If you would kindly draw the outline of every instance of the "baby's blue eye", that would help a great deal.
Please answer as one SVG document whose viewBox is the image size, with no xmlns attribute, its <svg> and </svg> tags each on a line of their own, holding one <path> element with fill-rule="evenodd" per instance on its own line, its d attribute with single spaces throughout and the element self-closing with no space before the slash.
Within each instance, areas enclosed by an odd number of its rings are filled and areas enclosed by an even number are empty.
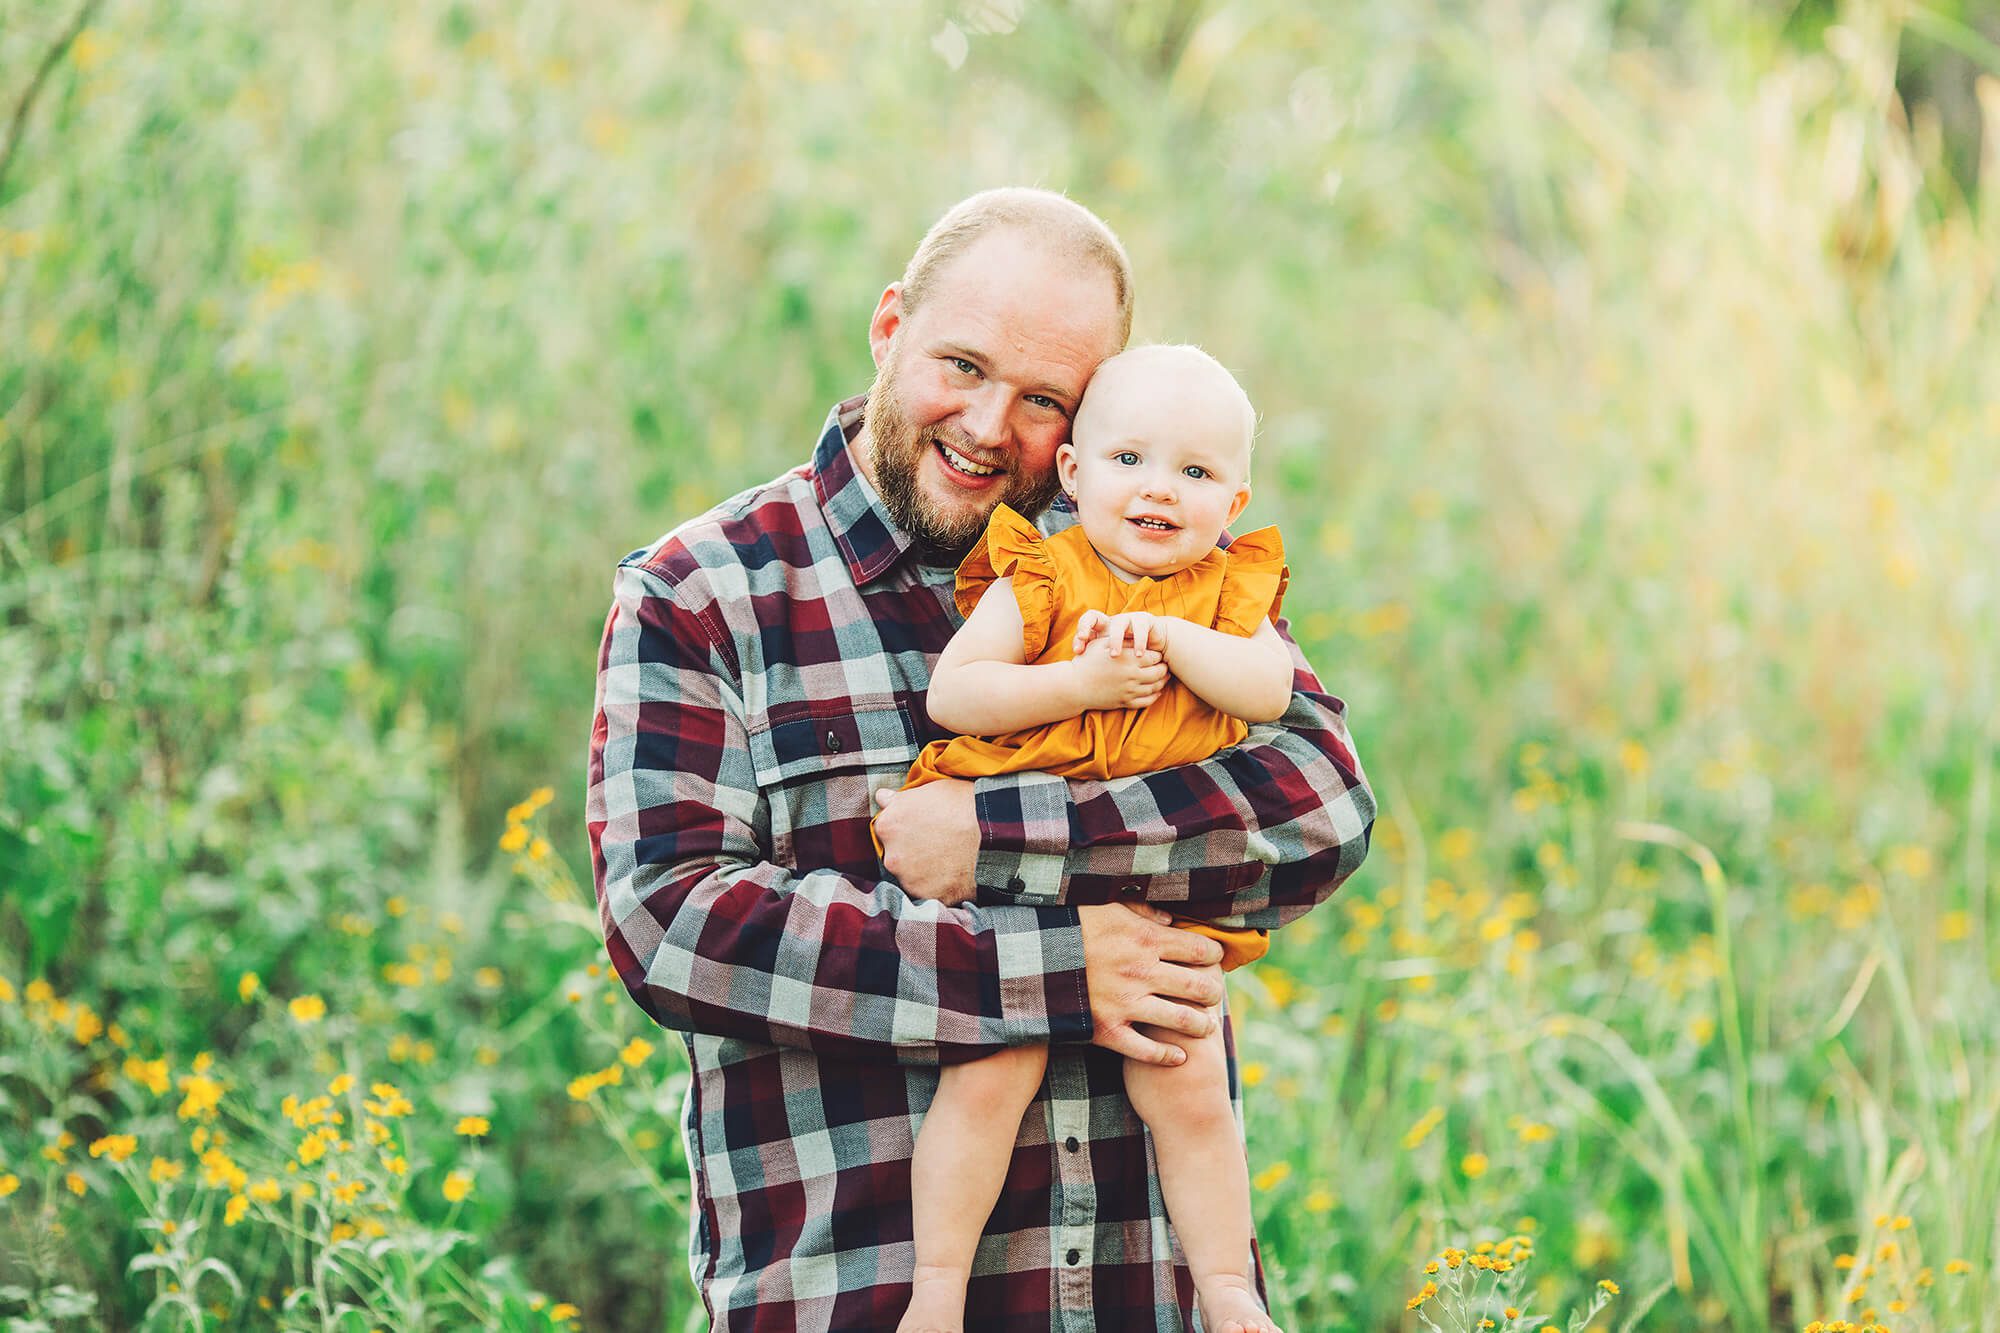
<svg viewBox="0 0 2000 1333">
<path fill-rule="evenodd" d="M 1189 465 L 1183 469 L 1185 475 L 1193 479 L 1204 479 L 1209 475 L 1207 470 L 1197 465 Z"/>
<path fill-rule="evenodd" d="M 1114 461 L 1126 466 L 1135 466 L 1139 461 L 1137 454 L 1130 451 L 1122 451 L 1114 455 Z"/>
</svg>

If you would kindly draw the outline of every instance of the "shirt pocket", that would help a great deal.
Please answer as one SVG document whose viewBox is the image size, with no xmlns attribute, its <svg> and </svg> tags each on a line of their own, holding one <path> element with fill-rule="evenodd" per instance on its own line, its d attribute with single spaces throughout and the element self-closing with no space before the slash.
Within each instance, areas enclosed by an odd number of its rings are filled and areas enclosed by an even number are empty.
<svg viewBox="0 0 2000 1333">
<path fill-rule="evenodd" d="M 747 738 L 756 778 L 772 816 L 772 859 L 795 870 L 831 869 L 875 879 L 880 873 L 868 827 L 874 789 L 901 786 L 922 744 L 910 704 L 894 698 L 832 705 L 805 701 L 778 702 L 750 721 Z"/>
</svg>

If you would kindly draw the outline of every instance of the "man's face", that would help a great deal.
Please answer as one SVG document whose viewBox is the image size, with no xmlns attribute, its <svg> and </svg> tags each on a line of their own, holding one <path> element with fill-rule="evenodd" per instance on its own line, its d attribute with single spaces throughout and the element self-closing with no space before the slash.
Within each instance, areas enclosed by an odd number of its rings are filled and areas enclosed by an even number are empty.
<svg viewBox="0 0 2000 1333">
<path fill-rule="evenodd" d="M 1002 231 L 980 238 L 935 275 L 918 311 L 905 312 L 897 286 L 886 290 L 871 323 L 871 345 L 879 370 L 868 401 L 863 464 L 895 520 L 933 553 L 956 556 L 971 548 L 996 506 L 1004 502 L 1030 517 L 1044 509 L 1057 491 L 1054 461 L 1093 368 L 1119 349 L 1119 317 L 1112 277 L 1096 266 L 1056 257 L 1023 232 Z"/>
</svg>

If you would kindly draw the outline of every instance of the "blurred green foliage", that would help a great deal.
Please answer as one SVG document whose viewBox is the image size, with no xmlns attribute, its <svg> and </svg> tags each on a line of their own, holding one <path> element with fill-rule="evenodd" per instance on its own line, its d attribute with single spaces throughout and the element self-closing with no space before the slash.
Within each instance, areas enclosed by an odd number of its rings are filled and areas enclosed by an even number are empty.
<svg viewBox="0 0 2000 1333">
<path fill-rule="evenodd" d="M 1976 1261 L 1922 1298 L 1934 1327 L 1988 1304 L 1995 1256 L 1993 845 L 2000 414 L 2000 19 L 1979 4 L 1523 2 L 1324 6 L 1051 0 L 872 6 L 492 3 L 144 6 L 111 0 L 61 56 L 25 114 L 0 206 L 0 978 L 43 977 L 179 1068 L 206 1049 L 276 1095 L 352 1062 L 401 1064 L 431 1111 L 491 1104 L 511 1193 L 478 1215 L 479 1243 L 609 1328 L 683 1317 L 682 1213 L 614 1165 L 641 1131 L 672 1161 L 671 1106 L 647 1092 L 654 1127 L 606 1136 L 563 1090 L 625 1037 L 558 1018 L 593 948 L 485 850 L 506 806 L 552 782 L 555 855 L 582 867 L 581 775 L 598 633 L 615 559 L 708 504 L 802 459 L 827 405 L 867 384 L 866 315 L 932 217 L 972 189 L 1014 181 L 1069 190 L 1120 230 L 1139 272 L 1138 337 L 1200 341 L 1238 371 L 1264 416 L 1252 518 L 1281 523 L 1297 556 L 1293 624 L 1351 716 L 1386 816 L 1369 868 L 1244 980 L 1247 1054 L 1272 1072 L 1249 1106 L 1266 1248 L 1292 1327 L 1400 1327 L 1415 1255 L 1476 1227 L 1540 1218 L 1545 1268 L 1585 1282 L 1612 1264 L 1665 1327 L 1793 1325 L 1834 1309 L 1877 1215 L 1913 1214 L 1930 1253 Z M 47 1079 L 0 1101 L 0 1170 L 49 1178 L 4 1201 L 24 1234 L 66 1209 L 89 1240 L 57 1263 L 0 1262 L 91 1291 L 126 1324 L 145 1311 L 129 1205 L 69 1196 L 36 1151 L 66 1119 Z M 0 116 L 12 111 L 77 11 L 45 0 L 0 0 Z M 243 971 L 280 996 L 323 992 L 347 1029 L 316 1047 L 234 996 Z M 417 944 L 459 952 L 458 979 L 409 995 L 382 980 Z M 1720 857 L 1722 889 L 1620 819 L 1683 829 Z M 393 1059 L 396 1038 L 435 1043 L 433 1066 Z M 465 981 L 481 961 L 507 978 L 498 996 Z M 90 1059 L 58 1091 L 89 1100 Z M 497 1073 L 475 1054 L 515 1031 Z"/>
</svg>

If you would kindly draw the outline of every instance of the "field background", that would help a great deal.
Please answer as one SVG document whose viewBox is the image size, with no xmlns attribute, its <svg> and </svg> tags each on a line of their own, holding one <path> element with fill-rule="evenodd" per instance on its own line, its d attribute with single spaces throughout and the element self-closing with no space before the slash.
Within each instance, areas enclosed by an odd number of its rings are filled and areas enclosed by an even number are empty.
<svg viewBox="0 0 2000 1333">
<path fill-rule="evenodd" d="M 89 5 L 0 0 L 0 172 L 0 1315 L 21 1328 L 694 1327 L 677 1120 L 685 1064 L 599 969 L 581 809 L 594 656 L 614 561 L 687 515 L 804 457 L 827 404 L 866 385 L 866 317 L 932 216 L 970 190 L 1015 181 L 1067 189 L 1114 223 L 1137 264 L 1139 338 L 1199 340 L 1238 371 L 1264 416 L 1251 517 L 1282 524 L 1294 553 L 1293 626 L 1349 717 L 1384 810 L 1366 868 L 1237 982 L 1258 1217 L 1279 1310 L 1292 1330 L 1414 1329 L 1423 1262 L 1446 1245 L 1530 1235 L 1517 1328 L 1559 1324 L 1607 1278 L 1622 1288 L 1595 1325 L 1751 1330 L 1874 1316 L 1897 1331 L 1992 1327 L 2000 1259 L 1994 789 L 2000 722 L 2000 14 L 1990 3 L 1416 0 L 1373 5 L 1012 0 L 858 6 L 457 0 Z M 1448 1329 L 1481 1312 L 1428 1303 Z"/>
</svg>

